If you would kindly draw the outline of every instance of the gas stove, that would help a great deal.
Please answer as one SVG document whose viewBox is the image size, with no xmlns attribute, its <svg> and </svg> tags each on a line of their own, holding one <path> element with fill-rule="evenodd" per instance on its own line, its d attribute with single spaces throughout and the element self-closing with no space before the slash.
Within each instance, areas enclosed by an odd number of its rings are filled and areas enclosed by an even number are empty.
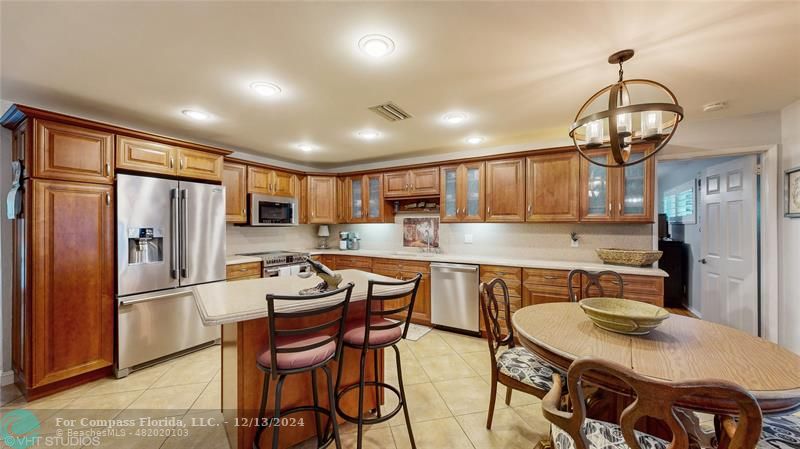
<svg viewBox="0 0 800 449">
<path fill-rule="evenodd" d="M 238 255 L 245 256 L 257 257 L 262 259 L 264 268 L 271 267 L 275 267 L 300 264 L 304 263 L 304 258 L 308 256 L 308 253 L 284 251 L 269 251 L 265 252 L 259 252 L 238 254 Z"/>
</svg>

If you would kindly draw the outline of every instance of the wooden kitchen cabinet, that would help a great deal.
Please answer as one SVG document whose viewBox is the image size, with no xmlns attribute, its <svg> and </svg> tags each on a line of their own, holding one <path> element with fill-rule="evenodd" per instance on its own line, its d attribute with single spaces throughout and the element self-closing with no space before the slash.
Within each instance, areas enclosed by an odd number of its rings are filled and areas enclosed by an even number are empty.
<svg viewBox="0 0 800 449">
<path fill-rule="evenodd" d="M 521 222 L 525 220 L 525 161 L 522 157 L 513 159 L 493 160 L 486 162 L 486 191 L 485 195 L 486 211 L 485 222 Z"/>
<path fill-rule="evenodd" d="M 576 151 L 563 152 L 531 156 L 527 158 L 526 191 L 527 206 L 525 219 L 529 222 L 578 222 L 580 215 L 579 205 L 580 177 L 580 157 Z"/>
<path fill-rule="evenodd" d="M 522 270 L 523 288 L 523 306 L 554 302 L 569 302 L 568 270 L 534 269 L 526 268 Z"/>
<path fill-rule="evenodd" d="M 114 141 L 111 133 L 88 129 L 68 124 L 38 119 L 33 119 L 34 133 L 32 176 L 41 178 L 107 184 L 112 184 L 114 177 Z"/>
<path fill-rule="evenodd" d="M 622 274 L 623 284 L 623 297 L 627 299 L 635 300 L 652 304 L 663 307 L 664 303 L 664 277 Z M 619 287 L 617 280 L 609 277 L 602 277 L 600 283 L 605 292 L 617 292 Z M 582 280 L 581 286 L 587 285 L 587 280 Z"/>
<path fill-rule="evenodd" d="M 487 283 L 496 278 L 503 279 L 507 286 L 509 291 L 509 300 L 510 310 L 512 314 L 522 307 L 522 269 L 518 267 L 497 266 L 489 265 L 480 265 L 480 283 Z M 503 334 L 507 333 L 506 318 L 505 311 L 502 306 L 498 312 L 499 322 Z M 480 330 L 485 332 L 485 320 L 481 311 L 480 324 Z M 502 291 L 499 287 L 495 293 L 499 301 L 502 297 Z"/>
<path fill-rule="evenodd" d="M 441 179 L 441 189 L 440 200 L 441 208 L 440 217 L 442 222 L 483 222 L 485 217 L 485 162 L 471 162 L 440 167 Z"/>
<path fill-rule="evenodd" d="M 330 176 L 307 176 L 304 181 L 307 186 L 306 202 L 308 211 L 307 222 L 310 224 L 332 224 L 337 222 L 337 181 L 336 177 Z"/>
<path fill-rule="evenodd" d="M 366 223 L 370 222 L 379 223 L 388 220 L 391 216 L 391 212 L 385 203 L 383 196 L 383 176 L 380 174 L 367 174 L 347 178 L 346 191 L 348 192 L 347 223 Z"/>
<path fill-rule="evenodd" d="M 117 149 L 116 167 L 120 169 L 170 175 L 176 174 L 176 169 L 175 162 L 177 155 L 177 149 L 173 146 L 141 139 L 125 136 L 118 135 L 116 138 L 116 151 Z"/>
<path fill-rule="evenodd" d="M 343 177 L 336 177 L 336 209 L 337 223 L 347 223 L 349 216 L 349 192 L 347 186 L 347 178 Z"/>
<path fill-rule="evenodd" d="M 262 262 L 247 262 L 245 263 L 226 265 L 226 280 L 228 281 L 252 279 L 257 279 L 262 277 Z"/>
<path fill-rule="evenodd" d="M 185 177 L 215 181 L 219 181 L 222 179 L 223 159 L 222 155 L 184 148 L 178 147 L 177 151 L 178 165 L 176 174 L 180 177 Z"/>
<path fill-rule="evenodd" d="M 653 223 L 655 218 L 654 196 L 655 170 L 654 162 L 652 158 L 642 163 L 622 168 L 615 167 L 611 168 L 602 167 L 581 158 L 580 220 L 586 222 L 624 222 Z M 609 165 L 613 160 L 609 150 L 602 149 L 586 152 L 591 159 Z M 649 144 L 632 148 L 631 159 L 640 159 L 653 148 Z"/>
<path fill-rule="evenodd" d="M 31 183 L 32 195 L 28 218 L 31 234 L 27 236 L 27 245 L 17 250 L 17 281 L 26 280 L 31 288 L 16 289 L 15 304 L 24 310 L 17 322 L 23 329 L 14 329 L 14 344 L 22 360 L 15 363 L 24 367 L 23 391 L 29 399 L 92 379 L 86 375 L 102 376 L 111 370 L 114 360 L 114 282 L 116 274 L 114 270 L 114 202 L 113 186 L 33 179 Z M 25 272 L 27 262 L 31 272 Z"/>
<path fill-rule="evenodd" d="M 320 254 L 311 256 L 312 259 L 321 263 L 331 269 L 336 270 L 335 260 L 335 256 L 331 254 Z"/>
<path fill-rule="evenodd" d="M 247 223 L 247 166 L 242 164 L 228 162 L 223 163 L 222 183 L 225 188 L 226 210 L 226 222 L 233 223 Z"/>
<path fill-rule="evenodd" d="M 430 325 L 431 313 L 431 296 L 430 273 L 430 263 L 421 261 L 375 258 L 372 262 L 372 272 L 381 275 L 395 278 L 399 280 L 409 280 L 414 278 L 418 273 L 422 274 L 415 301 L 414 308 L 412 311 L 411 319 L 415 324 Z M 403 299 L 388 301 L 384 304 L 384 309 L 389 309 L 401 307 L 408 299 L 404 298 Z M 390 316 L 393 318 L 402 320 L 407 317 L 400 314 Z"/>
<path fill-rule="evenodd" d="M 440 193 L 440 180 L 438 167 L 428 167 L 387 173 L 383 174 L 383 194 L 385 198 L 419 197 L 430 196 L 438 196 Z"/>
<path fill-rule="evenodd" d="M 293 174 L 281 171 L 261 167 L 249 166 L 247 178 L 248 180 L 248 193 L 256 193 L 275 196 L 294 197 L 297 195 L 297 176 Z"/>
<path fill-rule="evenodd" d="M 360 256 L 340 255 L 336 254 L 334 258 L 335 269 L 338 270 L 351 269 L 355 269 L 363 271 L 372 272 L 372 260 L 370 257 Z"/>
</svg>

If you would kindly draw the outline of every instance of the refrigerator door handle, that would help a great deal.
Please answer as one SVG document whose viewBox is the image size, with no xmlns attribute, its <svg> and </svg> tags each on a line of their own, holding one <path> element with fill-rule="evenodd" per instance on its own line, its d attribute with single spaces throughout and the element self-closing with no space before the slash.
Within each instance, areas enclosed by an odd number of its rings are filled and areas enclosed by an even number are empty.
<svg viewBox="0 0 800 449">
<path fill-rule="evenodd" d="M 180 215 L 181 221 L 180 239 L 181 247 L 180 268 L 181 272 L 181 277 L 185 278 L 188 277 L 188 255 L 187 240 L 188 228 L 187 197 L 187 189 L 181 189 L 180 197 L 181 213 Z"/>
<path fill-rule="evenodd" d="M 177 267 L 178 261 L 178 244 L 179 234 L 178 221 L 179 217 L 178 206 L 178 189 L 171 189 L 170 194 L 170 218 L 171 234 L 170 257 L 170 276 L 174 279 L 178 279 L 178 271 Z"/>
</svg>

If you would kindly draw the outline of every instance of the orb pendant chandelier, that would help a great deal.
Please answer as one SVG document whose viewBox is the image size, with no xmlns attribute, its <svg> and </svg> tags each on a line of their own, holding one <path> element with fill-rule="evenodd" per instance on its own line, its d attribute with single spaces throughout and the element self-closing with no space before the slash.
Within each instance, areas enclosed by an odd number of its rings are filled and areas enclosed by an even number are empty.
<svg viewBox="0 0 800 449">
<path fill-rule="evenodd" d="M 676 97 L 667 87 L 655 81 L 644 79 L 623 80 L 622 64 L 633 57 L 634 51 L 629 49 L 614 53 L 608 59 L 609 64 L 619 64 L 619 78 L 617 82 L 602 89 L 587 100 L 577 113 L 569 133 L 578 152 L 591 163 L 605 167 L 624 167 L 643 162 L 652 157 L 666 145 L 675 133 L 678 124 L 683 118 L 683 108 L 679 105 Z M 587 155 L 586 150 L 601 147 L 605 145 L 611 146 L 612 163 L 608 164 Z M 653 149 L 638 158 L 631 158 L 632 145 L 639 142 L 653 144 Z M 642 103 L 631 104 L 632 97 L 639 98 Z"/>
</svg>

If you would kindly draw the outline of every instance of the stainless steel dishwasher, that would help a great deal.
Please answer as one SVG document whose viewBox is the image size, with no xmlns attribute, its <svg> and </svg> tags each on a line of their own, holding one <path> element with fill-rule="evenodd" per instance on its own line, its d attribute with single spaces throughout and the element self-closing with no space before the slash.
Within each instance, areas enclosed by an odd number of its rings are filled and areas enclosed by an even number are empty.
<svg viewBox="0 0 800 449">
<path fill-rule="evenodd" d="M 431 324 L 474 332 L 479 332 L 479 265 L 441 263 L 431 263 Z"/>
</svg>

